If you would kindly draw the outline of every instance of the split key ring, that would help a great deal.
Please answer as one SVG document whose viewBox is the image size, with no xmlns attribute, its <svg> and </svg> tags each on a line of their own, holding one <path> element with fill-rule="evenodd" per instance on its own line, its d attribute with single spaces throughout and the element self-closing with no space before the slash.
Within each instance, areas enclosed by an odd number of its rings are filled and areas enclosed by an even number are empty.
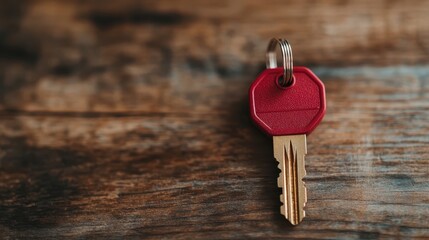
<svg viewBox="0 0 429 240">
<path fill-rule="evenodd" d="M 277 68 L 277 64 L 276 47 L 278 43 L 282 54 L 283 66 L 284 71 L 282 80 L 278 83 L 283 87 L 287 87 L 293 83 L 293 59 L 291 46 L 289 42 L 285 39 L 281 39 L 272 38 L 268 45 L 266 56 L 266 67 L 269 69 L 273 68 Z"/>
</svg>

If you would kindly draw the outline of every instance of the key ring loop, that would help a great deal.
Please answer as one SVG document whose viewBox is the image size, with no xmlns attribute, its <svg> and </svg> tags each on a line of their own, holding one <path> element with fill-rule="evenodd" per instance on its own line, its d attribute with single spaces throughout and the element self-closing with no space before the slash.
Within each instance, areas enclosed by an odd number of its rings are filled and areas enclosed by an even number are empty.
<svg viewBox="0 0 429 240">
<path fill-rule="evenodd" d="M 293 81 L 293 59 L 291 46 L 289 42 L 285 39 L 280 39 L 272 38 L 269 43 L 267 48 L 266 57 L 266 67 L 269 69 L 277 67 L 277 62 L 276 49 L 277 43 L 280 47 L 282 55 L 283 65 L 284 72 L 282 80 L 280 83 L 281 86 L 289 86 Z"/>
</svg>

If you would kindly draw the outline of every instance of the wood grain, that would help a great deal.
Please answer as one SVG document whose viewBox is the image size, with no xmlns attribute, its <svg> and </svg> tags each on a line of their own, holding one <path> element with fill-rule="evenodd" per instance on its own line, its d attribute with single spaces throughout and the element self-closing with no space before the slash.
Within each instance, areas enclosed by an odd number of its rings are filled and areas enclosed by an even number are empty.
<svg viewBox="0 0 429 240">
<path fill-rule="evenodd" d="M 228 95 L 243 87 L 233 84 L 226 86 L 225 82 L 237 81 L 249 83 L 263 67 L 265 47 L 272 36 L 287 37 L 292 43 L 296 65 L 337 66 L 352 65 L 429 64 L 429 28 L 427 11 L 429 2 L 412 0 L 405 3 L 394 1 L 300 1 L 296 3 L 281 1 L 260 2 L 256 1 L 197 1 L 136 1 L 130 0 L 101 2 L 93 0 L 77 3 L 73 1 L 29 1 L 26 5 L 13 1 L 5 1 L 5 6 L 0 12 L 0 29 L 2 29 L 0 41 L 0 96 L 0 108 L 33 111 L 166 111 L 211 110 L 218 93 Z M 205 104 L 194 103 L 193 99 L 205 98 Z M 201 91 L 206 86 L 214 91 Z"/>
<path fill-rule="evenodd" d="M 426 2 L 368 1 L 302 1 L 298 2 L 216 1 L 102 1 L 3 1 L 0 16 L 0 239 L 56 239 L 60 238 L 87 239 L 275 239 L 429 239 L 429 81 Z M 272 150 L 272 141 L 253 126 L 248 116 L 247 88 L 263 66 L 265 45 L 271 36 L 285 36 L 291 39 L 298 64 L 311 65 L 327 87 L 327 114 L 321 124 L 308 138 L 308 154 L 306 160 L 308 199 L 305 222 L 295 227 L 290 226 L 279 213 L 280 201 L 276 180 L 278 173 Z"/>
<path fill-rule="evenodd" d="M 1 146 L 1 218 L 2 232 L 13 237 L 25 236 L 116 237 L 216 238 L 273 238 L 277 237 L 300 238 L 319 238 L 428 237 L 429 196 L 428 163 L 428 78 L 396 78 L 376 79 L 356 76 L 325 79 L 328 95 L 328 112 L 323 122 L 308 139 L 307 174 L 306 181 L 310 196 L 306 209 L 308 216 L 299 227 L 290 227 L 279 214 L 278 190 L 276 186 L 277 167 L 272 155 L 272 142 L 253 127 L 247 116 L 245 90 L 232 96 L 238 103 L 233 110 L 213 113 L 163 114 L 148 114 L 131 116 L 42 114 L 36 115 L 22 113 L 6 114 L 0 120 Z"/>
</svg>

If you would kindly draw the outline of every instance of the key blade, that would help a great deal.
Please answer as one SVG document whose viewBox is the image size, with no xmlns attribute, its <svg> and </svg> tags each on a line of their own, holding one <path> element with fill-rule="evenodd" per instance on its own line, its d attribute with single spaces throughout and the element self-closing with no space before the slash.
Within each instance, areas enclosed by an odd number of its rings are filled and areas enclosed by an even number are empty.
<svg viewBox="0 0 429 240">
<path fill-rule="evenodd" d="M 281 212 L 292 225 L 296 225 L 301 222 L 305 215 L 304 207 L 307 201 L 305 184 L 302 180 L 306 173 L 305 170 L 305 154 L 307 153 L 306 142 L 306 134 L 300 135 L 278 136 L 273 136 L 274 156 L 279 163 L 278 167 L 281 171 L 278 180 L 278 186 L 283 189 L 280 199 L 283 204 L 281 207 Z"/>
</svg>

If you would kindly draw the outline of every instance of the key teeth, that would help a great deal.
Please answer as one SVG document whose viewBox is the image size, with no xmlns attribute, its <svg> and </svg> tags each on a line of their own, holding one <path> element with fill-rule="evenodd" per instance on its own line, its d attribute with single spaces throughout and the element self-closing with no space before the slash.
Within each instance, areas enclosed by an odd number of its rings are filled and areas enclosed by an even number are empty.
<svg viewBox="0 0 429 240">
<path fill-rule="evenodd" d="M 306 206 L 307 200 L 307 188 L 305 184 L 305 182 L 303 182 L 304 190 L 304 199 L 303 208 L 307 207 Z"/>
<path fill-rule="evenodd" d="M 303 180 L 306 175 L 306 174 L 305 170 L 303 176 L 301 180 L 303 184 L 304 192 L 304 196 L 303 209 L 306 205 L 307 201 L 307 188 L 305 180 L 304 182 Z"/>
</svg>

